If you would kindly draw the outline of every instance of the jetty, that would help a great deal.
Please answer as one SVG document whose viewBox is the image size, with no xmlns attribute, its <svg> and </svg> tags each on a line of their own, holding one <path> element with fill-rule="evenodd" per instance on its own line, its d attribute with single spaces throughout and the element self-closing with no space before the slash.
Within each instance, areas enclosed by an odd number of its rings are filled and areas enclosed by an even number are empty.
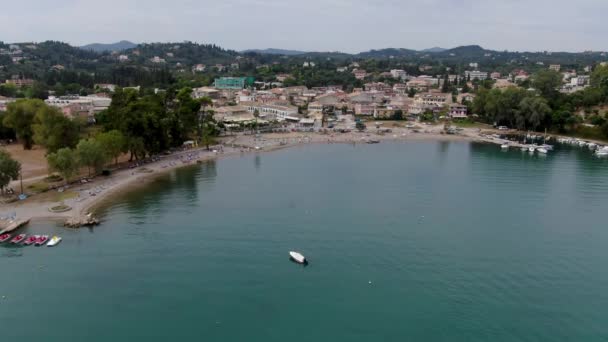
<svg viewBox="0 0 608 342">
<path fill-rule="evenodd" d="M 7 226 L 3 229 L 0 232 L 0 234 L 10 233 L 10 232 L 14 231 L 27 224 L 31 221 L 30 220 L 29 218 L 27 219 L 21 219 L 10 221 L 9 221 Z"/>
<path fill-rule="evenodd" d="M 72 217 L 66 220 L 64 224 L 65 227 L 74 228 L 78 228 L 84 226 L 92 226 L 99 225 L 101 222 L 90 213 L 81 217 Z"/>
</svg>

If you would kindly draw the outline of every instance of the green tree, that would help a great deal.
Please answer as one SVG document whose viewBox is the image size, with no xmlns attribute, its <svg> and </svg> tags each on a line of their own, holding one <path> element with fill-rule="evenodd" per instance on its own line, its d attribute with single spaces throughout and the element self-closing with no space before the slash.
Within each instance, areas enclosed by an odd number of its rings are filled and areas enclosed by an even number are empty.
<svg viewBox="0 0 608 342">
<path fill-rule="evenodd" d="M 113 130 L 97 135 L 96 140 L 100 143 L 103 150 L 107 155 L 109 159 L 114 159 L 116 166 L 118 163 L 118 158 L 122 153 L 126 151 L 126 140 L 124 136 L 120 131 L 116 130 Z"/>
<path fill-rule="evenodd" d="M 91 170 L 95 170 L 95 172 L 100 172 L 107 160 L 107 155 L 104 151 L 101 145 L 97 140 L 93 139 L 86 139 L 79 142 L 76 149 L 80 163 L 85 166 L 87 166 L 89 176 L 91 176 Z"/>
<path fill-rule="evenodd" d="M 448 93 L 450 91 L 450 87 L 448 75 L 446 74 L 444 77 L 442 86 L 441 91 L 444 93 Z"/>
<path fill-rule="evenodd" d="M 34 118 L 38 110 L 46 105 L 42 100 L 36 99 L 30 100 L 26 99 L 22 99 L 11 103 L 7 106 L 7 111 L 3 122 L 6 127 L 12 128 L 15 132 L 17 137 L 23 145 L 24 149 L 29 150 L 32 148 L 34 141 L 33 137 L 34 133 L 32 127 L 34 120 Z"/>
<path fill-rule="evenodd" d="M 52 153 L 63 147 L 68 147 L 72 148 L 78 143 L 79 135 L 79 126 L 77 122 L 66 117 L 58 109 L 45 105 L 38 108 L 32 124 L 33 135 L 33 139 L 35 143 L 46 147 L 48 152 Z"/>
<path fill-rule="evenodd" d="M 399 109 L 397 109 L 393 114 L 393 120 L 403 120 L 403 111 Z"/>
<path fill-rule="evenodd" d="M 518 128 L 522 129 L 531 128 L 532 130 L 536 130 L 551 112 L 551 110 L 547 103 L 543 98 L 535 97 L 525 97 L 520 103 L 517 111 L 518 115 L 519 113 L 517 122 L 518 124 Z"/>
<path fill-rule="evenodd" d="M 64 179 L 67 184 L 72 177 L 78 173 L 80 166 L 79 159 L 76 151 L 70 148 L 65 147 L 58 150 L 54 153 L 50 153 L 47 157 L 48 166 L 50 170 L 58 172 Z"/>
<path fill-rule="evenodd" d="M 558 89 L 562 84 L 562 75 L 556 71 L 550 70 L 541 70 L 533 76 L 532 86 L 539 91 L 544 98 L 548 100 L 552 100 L 559 95 Z"/>
<path fill-rule="evenodd" d="M 12 180 L 17 180 L 19 176 L 21 169 L 21 164 L 17 161 L 12 158 L 9 153 L 3 150 L 0 150 L 0 187 L 2 194 L 4 194 L 5 188 L 10 182 Z"/>
<path fill-rule="evenodd" d="M 566 132 L 567 127 L 576 124 L 577 122 L 576 116 L 569 111 L 565 110 L 559 110 L 554 112 L 553 113 L 551 119 L 553 126 L 557 128 L 558 132 L 562 133 Z"/>
</svg>

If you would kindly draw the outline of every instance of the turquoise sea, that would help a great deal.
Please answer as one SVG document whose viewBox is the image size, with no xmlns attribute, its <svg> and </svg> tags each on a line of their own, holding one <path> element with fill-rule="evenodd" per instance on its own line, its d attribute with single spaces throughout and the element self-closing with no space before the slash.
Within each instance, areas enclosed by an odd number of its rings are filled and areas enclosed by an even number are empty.
<svg viewBox="0 0 608 342">
<path fill-rule="evenodd" d="M 608 341 L 608 160 L 595 158 L 585 149 L 563 147 L 544 157 L 517 150 L 502 152 L 498 146 L 460 142 L 397 142 L 372 145 L 308 145 L 269 153 L 243 155 L 176 170 L 143 188 L 115 200 L 101 214 L 104 224 L 93 229 L 67 230 L 53 223 L 32 223 L 26 233 L 58 233 L 65 239 L 57 248 L 0 246 L 0 341 L 495 341 Z M 288 251 L 299 250 L 311 260 L 305 268 L 288 260 Z"/>
</svg>

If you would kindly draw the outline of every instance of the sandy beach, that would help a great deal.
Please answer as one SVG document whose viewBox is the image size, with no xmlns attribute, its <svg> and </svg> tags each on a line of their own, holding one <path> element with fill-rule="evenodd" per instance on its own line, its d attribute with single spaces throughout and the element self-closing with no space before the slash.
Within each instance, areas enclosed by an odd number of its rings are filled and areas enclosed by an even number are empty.
<svg viewBox="0 0 608 342">
<path fill-rule="evenodd" d="M 72 209 L 64 212 L 52 212 L 48 209 L 61 203 L 48 194 L 59 190 L 52 190 L 46 193 L 35 195 L 23 201 L 0 205 L 2 215 L 13 214 L 19 219 L 42 220 L 59 220 L 78 219 L 93 211 L 103 203 L 123 192 L 139 187 L 159 176 L 175 169 L 207 160 L 250 153 L 262 153 L 304 144 L 317 143 L 366 143 L 372 140 L 379 142 L 392 140 L 397 141 L 442 140 L 455 141 L 481 141 L 499 143 L 481 136 L 479 128 L 464 128 L 458 134 L 452 135 L 443 134 L 443 125 L 418 125 L 415 130 L 401 127 L 388 127 L 391 131 L 382 133 L 374 128 L 365 132 L 329 133 L 301 132 L 257 134 L 240 134 L 219 139 L 220 145 L 214 146 L 209 150 L 200 147 L 164 156 L 158 161 L 149 163 L 135 168 L 118 170 L 108 177 L 98 176 L 90 182 L 70 185 L 69 191 L 76 192 L 76 196 L 60 201 Z"/>
</svg>

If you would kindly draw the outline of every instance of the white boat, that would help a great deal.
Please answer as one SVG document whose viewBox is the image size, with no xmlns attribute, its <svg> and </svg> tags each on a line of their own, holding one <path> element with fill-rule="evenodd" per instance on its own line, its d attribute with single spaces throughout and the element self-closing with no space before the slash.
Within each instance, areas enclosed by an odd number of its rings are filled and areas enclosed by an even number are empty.
<svg viewBox="0 0 608 342">
<path fill-rule="evenodd" d="M 554 149 L 554 147 L 552 145 L 544 144 L 540 147 L 542 147 L 547 150 L 550 151 Z"/>
<path fill-rule="evenodd" d="M 62 241 L 62 238 L 57 236 L 53 236 L 49 241 L 47 244 L 48 247 L 52 247 L 57 245 L 58 244 Z"/>
<path fill-rule="evenodd" d="M 501 149 L 508 149 L 509 147 L 509 145 L 507 144 L 502 144 L 501 147 Z"/>
<path fill-rule="evenodd" d="M 528 148 L 524 146 L 525 147 L 521 147 L 521 151 L 524 152 L 528 150 Z"/>
<path fill-rule="evenodd" d="M 604 147 L 599 148 L 595 151 L 595 155 L 600 156 L 608 156 L 608 146 L 604 146 Z"/>
<path fill-rule="evenodd" d="M 588 143 L 587 147 L 592 150 L 594 150 L 597 146 L 597 144 L 591 142 L 589 143 Z"/>
<path fill-rule="evenodd" d="M 539 147 L 537 150 L 539 153 L 546 154 L 548 153 L 548 150 L 547 149 L 543 147 Z"/>
<path fill-rule="evenodd" d="M 289 251 L 290 259 L 300 264 L 306 264 L 308 263 L 306 259 L 301 253 L 293 251 Z"/>
</svg>

